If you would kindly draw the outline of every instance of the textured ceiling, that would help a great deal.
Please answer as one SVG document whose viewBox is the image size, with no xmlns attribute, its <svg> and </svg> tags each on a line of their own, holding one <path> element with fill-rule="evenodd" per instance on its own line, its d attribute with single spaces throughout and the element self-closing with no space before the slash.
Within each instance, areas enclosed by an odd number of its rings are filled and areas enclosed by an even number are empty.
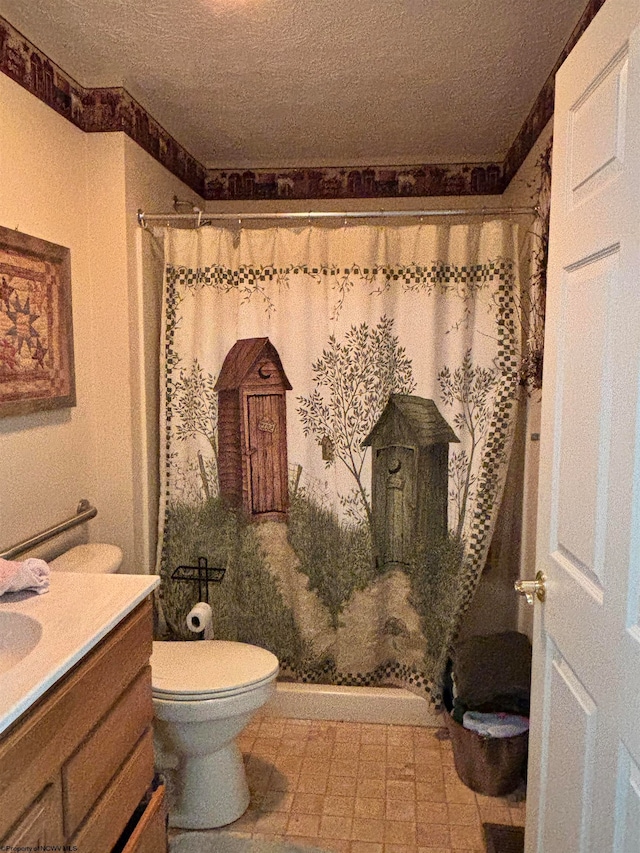
<svg viewBox="0 0 640 853">
<path fill-rule="evenodd" d="M 143 3 L 138 0 L 0 0 L 0 14 L 83 86 L 124 86 L 162 125 L 204 165 L 215 168 L 411 164 L 502 160 L 586 5 L 586 0 L 347 0 L 165 0 Z"/>
</svg>

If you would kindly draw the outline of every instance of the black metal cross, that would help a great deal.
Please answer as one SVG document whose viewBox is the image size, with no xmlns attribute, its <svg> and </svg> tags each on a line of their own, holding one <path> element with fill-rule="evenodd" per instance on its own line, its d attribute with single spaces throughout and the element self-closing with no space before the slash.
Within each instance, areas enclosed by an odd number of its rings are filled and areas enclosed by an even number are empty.
<svg viewBox="0 0 640 853">
<path fill-rule="evenodd" d="M 198 601 L 204 601 L 209 604 L 209 583 L 218 583 L 222 581 L 226 571 L 224 568 L 209 567 L 207 558 L 203 557 L 198 557 L 198 566 L 192 566 L 182 565 L 174 569 L 171 576 L 173 580 L 187 582 L 198 582 Z"/>
</svg>

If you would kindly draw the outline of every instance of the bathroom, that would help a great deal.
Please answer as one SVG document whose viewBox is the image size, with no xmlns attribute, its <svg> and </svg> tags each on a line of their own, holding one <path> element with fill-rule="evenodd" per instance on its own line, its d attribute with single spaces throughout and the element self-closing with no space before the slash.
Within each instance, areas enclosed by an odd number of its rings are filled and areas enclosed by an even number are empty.
<svg viewBox="0 0 640 853">
<path fill-rule="evenodd" d="M 160 334 L 161 262 L 153 243 L 137 224 L 136 211 L 168 211 L 173 197 L 194 199 L 193 191 L 123 133 L 84 133 L 16 82 L 8 72 L 0 75 L 0 101 L 5 115 L 12 117 L 0 126 L 0 161 L 0 225 L 71 248 L 73 295 L 73 323 L 77 406 L 0 419 L 0 475 L 5 487 L 0 498 L 1 547 L 23 539 L 73 514 L 79 498 L 87 495 L 100 511 L 86 531 L 93 541 L 116 543 L 124 553 L 123 572 L 152 572 L 155 565 L 159 478 L 158 343 Z M 530 631 L 530 612 L 511 595 L 512 582 L 519 576 L 530 577 L 536 496 L 536 442 L 530 439 L 539 432 L 537 394 L 528 399 L 527 423 L 522 425 L 519 467 L 524 489 L 522 501 L 503 522 L 505 545 L 492 554 L 494 561 L 476 595 L 466 628 L 469 633 L 511 629 Z M 551 130 L 548 123 L 503 196 L 455 196 L 421 199 L 428 208 L 518 207 L 532 204 L 539 159 L 548 146 Z M 368 210 L 380 207 L 380 199 L 313 201 L 314 208 Z M 386 198 L 386 209 L 414 209 L 416 199 Z M 511 539 L 520 539 L 518 566 L 509 557 Z M 208 202 L 207 209 L 232 209 L 232 202 Z M 291 202 L 286 206 L 305 211 L 310 202 Z M 246 211 L 251 205 L 240 201 L 234 209 Z"/>
</svg>

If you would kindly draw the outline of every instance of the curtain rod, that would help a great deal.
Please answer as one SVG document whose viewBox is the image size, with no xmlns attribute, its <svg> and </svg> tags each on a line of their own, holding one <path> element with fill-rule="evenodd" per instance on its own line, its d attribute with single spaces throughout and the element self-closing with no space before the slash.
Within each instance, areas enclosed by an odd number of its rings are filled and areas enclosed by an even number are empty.
<svg viewBox="0 0 640 853">
<path fill-rule="evenodd" d="M 256 212 L 236 213 L 208 213 L 198 210 L 188 213 L 148 214 L 139 209 L 137 215 L 138 224 L 144 228 L 151 222 L 159 222 L 163 223 L 180 222 L 187 224 L 193 221 L 193 228 L 219 221 L 234 221 L 239 222 L 251 220 L 312 219 L 355 219 L 448 216 L 460 215 L 471 216 L 504 215 L 538 215 L 538 207 L 510 207 L 505 208 L 406 210 L 342 211 L 315 211 L 260 213 Z"/>
</svg>

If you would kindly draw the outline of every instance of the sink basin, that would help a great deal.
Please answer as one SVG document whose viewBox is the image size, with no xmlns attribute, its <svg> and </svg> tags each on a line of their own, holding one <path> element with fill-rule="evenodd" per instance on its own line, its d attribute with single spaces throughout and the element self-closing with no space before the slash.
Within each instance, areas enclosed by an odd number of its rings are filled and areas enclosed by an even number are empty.
<svg viewBox="0 0 640 853">
<path fill-rule="evenodd" d="M 20 613 L 8 612 L 0 612 L 0 675 L 4 674 L 30 653 L 38 643 L 42 634 L 42 626 L 36 619 Z"/>
</svg>

